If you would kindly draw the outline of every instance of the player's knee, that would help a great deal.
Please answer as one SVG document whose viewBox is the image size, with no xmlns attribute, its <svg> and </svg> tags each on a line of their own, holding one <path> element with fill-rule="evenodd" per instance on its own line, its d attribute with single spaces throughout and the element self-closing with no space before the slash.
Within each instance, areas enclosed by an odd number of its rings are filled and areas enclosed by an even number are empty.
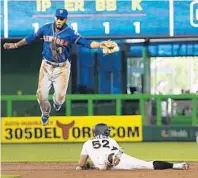
<svg viewBox="0 0 198 178">
<path fill-rule="evenodd" d="M 38 89 L 36 94 L 38 102 L 43 103 L 41 102 L 45 102 L 49 99 L 39 90 Z"/>
<path fill-rule="evenodd" d="M 56 101 L 58 104 L 62 104 L 64 102 L 65 98 L 65 94 L 61 94 L 57 95 Z"/>
</svg>

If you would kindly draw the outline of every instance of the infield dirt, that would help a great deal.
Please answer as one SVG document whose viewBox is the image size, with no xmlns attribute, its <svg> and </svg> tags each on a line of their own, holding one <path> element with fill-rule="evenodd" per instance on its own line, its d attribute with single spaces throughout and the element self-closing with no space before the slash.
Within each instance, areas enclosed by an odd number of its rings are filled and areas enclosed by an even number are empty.
<svg viewBox="0 0 198 178">
<path fill-rule="evenodd" d="M 190 169 L 188 170 L 160 170 L 156 171 L 154 170 L 142 170 L 120 171 L 106 171 L 90 170 L 76 171 L 75 168 L 76 164 L 71 162 L 72 163 L 31 163 L 27 162 L 29 163 L 1 163 L 1 174 L 4 176 L 9 175 L 10 177 L 17 178 L 101 178 L 99 177 L 106 178 L 160 178 L 197 178 L 198 176 L 198 162 L 196 162 L 190 163 Z"/>
</svg>

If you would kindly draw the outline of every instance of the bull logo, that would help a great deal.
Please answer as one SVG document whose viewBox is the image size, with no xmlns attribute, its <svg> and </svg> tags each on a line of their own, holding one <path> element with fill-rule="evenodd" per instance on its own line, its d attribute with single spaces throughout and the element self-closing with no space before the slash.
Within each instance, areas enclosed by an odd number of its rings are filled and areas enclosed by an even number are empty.
<svg viewBox="0 0 198 178">
<path fill-rule="evenodd" d="M 62 129 L 62 135 L 64 139 L 68 139 L 69 137 L 69 129 L 73 127 L 75 123 L 75 121 L 70 122 L 72 123 L 67 124 L 63 124 L 58 121 L 56 123 L 58 127 Z"/>
</svg>

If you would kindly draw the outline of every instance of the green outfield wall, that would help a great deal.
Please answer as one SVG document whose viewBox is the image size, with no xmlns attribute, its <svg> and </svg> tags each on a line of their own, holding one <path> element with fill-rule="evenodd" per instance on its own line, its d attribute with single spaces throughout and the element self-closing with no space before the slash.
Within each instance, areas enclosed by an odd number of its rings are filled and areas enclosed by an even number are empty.
<svg viewBox="0 0 198 178">
<path fill-rule="evenodd" d="M 156 125 L 161 126 L 163 117 L 162 112 L 162 108 L 161 104 L 164 100 L 168 100 L 170 99 L 174 101 L 178 101 L 188 102 L 192 110 L 191 111 L 190 115 L 185 116 L 179 115 L 172 116 L 172 121 L 176 123 L 177 119 L 186 125 L 196 126 L 198 118 L 198 95 L 196 94 L 167 95 L 160 95 L 140 94 L 128 95 L 130 94 L 116 95 L 101 95 L 89 94 L 85 95 L 75 94 L 72 95 L 68 95 L 65 103 L 63 107 L 63 115 L 68 116 L 75 115 L 81 115 L 77 112 L 73 112 L 75 104 L 81 105 L 86 112 L 84 115 L 92 116 L 93 115 L 104 115 L 106 114 L 96 113 L 95 112 L 98 106 L 101 106 L 107 113 L 110 112 L 109 116 L 110 115 L 141 115 L 142 119 L 143 125 L 149 125 L 148 113 L 149 111 L 149 105 L 151 102 L 155 102 L 155 111 Z M 39 107 L 35 95 L 2 95 L 1 100 L 3 104 L 3 110 L 5 110 L 5 116 L 12 117 L 14 113 L 13 110 L 14 109 L 13 104 L 15 102 L 20 102 L 21 108 L 26 108 L 26 102 L 34 102 L 33 111 L 35 106 L 38 108 L 34 110 L 39 111 Z M 128 103 L 132 103 L 130 107 L 127 107 Z M 52 100 L 52 96 L 49 96 L 49 99 Z M 126 112 L 126 110 L 130 110 L 132 112 Z M 136 108 L 137 113 L 133 112 Z M 53 115 L 59 115 L 59 113 L 55 114 Z M 109 109 L 112 107 L 115 109 Z"/>
</svg>

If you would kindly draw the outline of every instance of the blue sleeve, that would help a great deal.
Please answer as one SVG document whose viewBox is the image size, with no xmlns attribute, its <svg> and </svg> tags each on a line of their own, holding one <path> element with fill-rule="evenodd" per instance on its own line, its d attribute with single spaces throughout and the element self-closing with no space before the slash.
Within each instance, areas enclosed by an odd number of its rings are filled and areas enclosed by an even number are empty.
<svg viewBox="0 0 198 178">
<path fill-rule="evenodd" d="M 75 33 L 72 29 L 73 34 L 72 32 L 72 37 L 73 43 L 84 46 L 84 47 L 91 48 L 91 46 L 90 46 L 92 42 L 91 40 L 88 40 L 84 38 L 80 35 L 77 33 Z"/>
<path fill-rule="evenodd" d="M 91 44 L 93 42 L 82 37 L 77 41 L 77 44 L 87 47 L 87 48 L 91 48 Z"/>
<path fill-rule="evenodd" d="M 25 38 L 25 39 L 28 44 L 37 39 L 38 38 L 43 36 L 44 26 L 43 26 L 39 28 L 37 32 L 30 35 Z"/>
</svg>

